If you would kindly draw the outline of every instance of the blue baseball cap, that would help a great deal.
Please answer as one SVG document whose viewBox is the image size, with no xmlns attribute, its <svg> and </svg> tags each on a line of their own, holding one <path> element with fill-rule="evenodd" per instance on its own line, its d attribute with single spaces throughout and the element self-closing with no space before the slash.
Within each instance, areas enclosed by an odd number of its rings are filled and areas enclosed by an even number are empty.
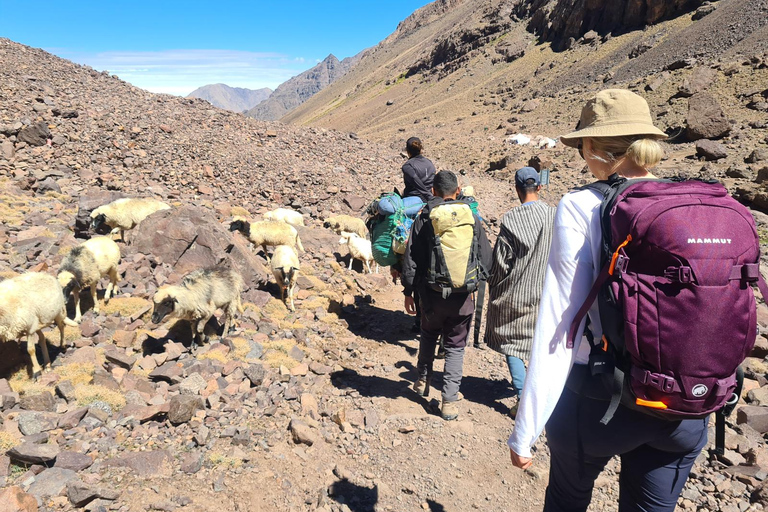
<svg viewBox="0 0 768 512">
<path fill-rule="evenodd" d="M 515 177 L 515 184 L 517 187 L 524 188 L 527 184 L 527 180 L 532 179 L 534 180 L 534 185 L 539 186 L 540 184 L 540 175 L 534 168 L 530 167 L 523 167 L 516 172 Z"/>
</svg>

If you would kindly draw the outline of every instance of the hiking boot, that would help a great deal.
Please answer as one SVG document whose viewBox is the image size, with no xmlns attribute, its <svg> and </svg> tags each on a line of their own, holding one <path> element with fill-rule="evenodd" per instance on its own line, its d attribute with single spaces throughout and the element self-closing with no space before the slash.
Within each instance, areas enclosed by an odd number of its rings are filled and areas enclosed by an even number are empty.
<svg viewBox="0 0 768 512">
<path fill-rule="evenodd" d="M 457 419 L 459 414 L 458 409 L 457 401 L 448 402 L 442 401 L 441 416 L 444 420 L 449 421 Z"/>
<path fill-rule="evenodd" d="M 419 395 L 425 397 L 429 396 L 430 388 L 430 382 L 426 379 L 418 379 L 413 386 L 413 390 Z"/>
</svg>

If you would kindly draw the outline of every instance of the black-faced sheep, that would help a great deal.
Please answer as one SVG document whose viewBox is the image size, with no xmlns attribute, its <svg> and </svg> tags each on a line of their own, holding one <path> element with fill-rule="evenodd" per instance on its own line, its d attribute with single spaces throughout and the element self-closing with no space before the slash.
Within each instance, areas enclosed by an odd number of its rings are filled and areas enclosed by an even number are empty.
<svg viewBox="0 0 768 512">
<path fill-rule="evenodd" d="M 94 231 L 99 232 L 105 225 L 113 229 L 120 229 L 121 240 L 125 241 L 124 232 L 133 228 L 140 223 L 147 217 L 153 213 L 162 210 L 170 209 L 170 206 L 163 202 L 152 198 L 122 198 L 97 208 L 91 212 L 90 217 L 92 219 L 91 226 Z"/>
<path fill-rule="evenodd" d="M 257 246 L 261 246 L 268 260 L 270 259 L 267 250 L 267 246 L 287 245 L 293 247 L 298 247 L 299 250 L 304 251 L 297 230 L 292 226 L 283 222 L 271 221 L 260 221 L 250 223 L 241 218 L 236 217 L 230 225 L 230 231 L 238 231 L 248 238 L 248 240 Z"/>
<path fill-rule="evenodd" d="M 13 278 L 3 280 L 0 284 L 0 340 L 6 342 L 19 339 L 26 335 L 27 349 L 30 356 L 33 376 L 37 379 L 41 374 L 42 370 L 35 354 L 35 341 L 31 338 L 36 332 L 46 368 L 50 365 L 50 359 L 42 329 L 52 324 L 56 324 L 60 333 L 60 346 L 64 347 L 64 325 L 77 325 L 66 318 L 65 301 L 61 286 L 52 275 L 34 272 L 29 272 Z"/>
<path fill-rule="evenodd" d="M 93 303 L 93 311 L 99 314 L 99 305 L 97 295 L 97 285 L 102 277 L 109 276 L 110 281 L 106 289 L 104 297 L 105 305 L 109 301 L 119 279 L 118 268 L 121 256 L 119 247 L 114 241 L 107 237 L 95 237 L 72 249 L 63 261 L 58 274 L 58 282 L 62 286 L 65 299 L 69 297 L 70 293 L 74 293 L 75 315 L 74 321 L 78 324 L 81 320 L 80 293 L 83 288 L 89 287 Z"/>
<path fill-rule="evenodd" d="M 368 230 L 363 220 L 359 218 L 341 214 L 343 215 L 339 215 L 330 217 L 324 222 L 324 227 L 332 229 L 335 232 L 340 235 L 344 232 L 348 232 L 355 233 L 365 240 L 368 235 Z"/>
<path fill-rule="evenodd" d="M 275 249 L 271 259 L 270 266 L 277 283 L 281 291 L 281 299 L 291 311 L 295 311 L 293 300 L 293 293 L 300 268 L 299 260 L 294 248 L 287 245 L 279 245 Z"/>
<path fill-rule="evenodd" d="M 339 244 L 347 244 L 350 253 L 349 270 L 351 270 L 354 259 L 362 260 L 364 267 L 364 273 L 366 269 L 370 273 L 372 273 L 371 264 L 375 263 L 372 253 L 372 247 L 370 241 L 360 237 L 358 234 L 343 231 Z M 376 264 L 376 273 L 378 273 L 378 264 Z"/>
<path fill-rule="evenodd" d="M 277 209 L 264 213 L 264 220 L 271 221 L 280 221 L 295 226 L 304 226 L 304 216 L 299 212 L 294 210 L 283 208 L 277 208 Z"/>
<path fill-rule="evenodd" d="M 224 266 L 217 266 L 189 273 L 184 277 L 179 285 L 165 285 L 158 289 L 153 298 L 154 306 L 151 322 L 157 324 L 167 317 L 191 321 L 193 338 L 192 350 L 203 341 L 204 327 L 217 309 L 221 308 L 225 315 L 223 336 L 227 335 L 236 312 L 242 313 L 241 292 L 243 288 L 243 279 L 237 271 Z"/>
</svg>

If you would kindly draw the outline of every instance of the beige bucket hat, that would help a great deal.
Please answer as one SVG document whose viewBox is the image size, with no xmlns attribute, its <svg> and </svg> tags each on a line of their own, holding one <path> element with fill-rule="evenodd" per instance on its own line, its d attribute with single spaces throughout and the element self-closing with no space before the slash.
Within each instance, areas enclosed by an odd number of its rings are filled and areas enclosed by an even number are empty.
<svg viewBox="0 0 768 512">
<path fill-rule="evenodd" d="M 599 92 L 583 107 L 576 131 L 560 137 L 562 143 L 571 147 L 577 147 L 580 139 L 586 137 L 605 137 L 635 135 L 647 135 L 653 138 L 667 138 L 666 134 L 654 126 L 652 121 L 649 107 L 644 98 L 628 90 L 620 89 L 607 89 Z"/>
</svg>

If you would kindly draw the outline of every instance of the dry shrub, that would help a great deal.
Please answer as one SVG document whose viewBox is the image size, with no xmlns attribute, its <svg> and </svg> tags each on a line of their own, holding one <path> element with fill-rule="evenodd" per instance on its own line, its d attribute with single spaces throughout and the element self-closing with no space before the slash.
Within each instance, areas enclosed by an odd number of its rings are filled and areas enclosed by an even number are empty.
<svg viewBox="0 0 768 512">
<path fill-rule="evenodd" d="M 309 297 L 303 301 L 300 306 L 301 309 L 310 310 L 314 310 L 320 308 L 327 310 L 330 305 L 330 300 L 326 297 L 314 295 Z"/>
<path fill-rule="evenodd" d="M 102 401 L 110 405 L 113 411 L 117 411 L 126 405 L 125 397 L 121 393 L 99 385 L 92 385 L 91 384 L 78 386 L 75 391 L 75 397 L 79 405 L 86 406 L 98 401 Z"/>
<path fill-rule="evenodd" d="M 226 466 L 233 469 L 242 466 L 243 460 L 239 458 L 228 456 L 219 451 L 213 451 L 208 454 L 208 459 L 211 464 L 216 467 L 221 467 Z"/>
</svg>

